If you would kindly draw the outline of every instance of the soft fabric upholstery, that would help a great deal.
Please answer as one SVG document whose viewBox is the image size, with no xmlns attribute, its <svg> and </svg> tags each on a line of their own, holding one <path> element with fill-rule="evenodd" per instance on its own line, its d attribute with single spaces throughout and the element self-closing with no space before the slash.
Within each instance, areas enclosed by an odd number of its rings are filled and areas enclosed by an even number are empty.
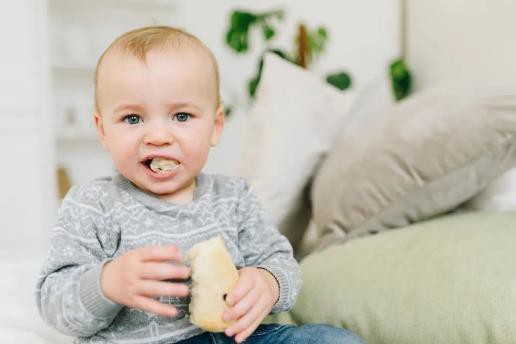
<svg viewBox="0 0 516 344">
<path fill-rule="evenodd" d="M 485 189 L 478 193 L 463 206 L 464 209 L 476 211 L 492 211 L 499 212 L 516 211 L 516 166 L 497 178 L 487 185 Z M 456 93 L 465 93 L 464 88 L 468 92 L 474 95 L 512 95 L 516 94 L 516 84 L 512 83 L 503 83 L 496 82 L 486 85 L 473 87 L 473 90 L 464 87 L 464 85 L 456 87 Z"/>
<path fill-rule="evenodd" d="M 319 232 L 322 247 L 341 241 L 390 228 L 401 227 L 449 211 L 469 199 L 496 177 L 516 164 L 516 96 L 494 97 L 471 97 L 448 94 L 432 91 L 411 98 L 392 108 L 377 121 L 343 136 L 333 148 L 317 173 L 312 187 L 313 215 Z"/>
<path fill-rule="evenodd" d="M 393 106 L 395 102 L 390 79 L 390 74 L 386 72 L 363 84 L 362 86 L 357 87 L 354 99 L 348 114 L 345 118 L 346 122 L 340 134 L 348 134 L 358 130 L 365 126 L 370 122 L 380 120 L 382 116 L 386 115 L 386 110 Z M 319 239 L 317 228 L 312 218 L 301 241 L 301 242 L 296 248 L 296 258 L 300 259 L 312 252 L 317 248 Z"/>
<path fill-rule="evenodd" d="M 301 238 L 310 218 L 308 197 L 306 190 L 315 168 L 322 156 L 331 148 L 337 135 L 346 122 L 346 117 L 353 98 L 353 93 L 349 91 L 342 92 L 327 83 L 319 76 L 292 64 L 273 54 L 268 54 L 265 58 L 261 81 L 257 91 L 256 100 L 251 109 L 249 129 L 245 136 L 242 158 L 239 163 L 239 174 L 248 179 L 263 204 L 266 213 L 295 247 Z"/>
<path fill-rule="evenodd" d="M 287 322 L 293 319 L 296 323 L 324 322 L 349 328 L 362 336 L 370 344 L 431 344 L 442 343 L 465 344 L 489 344 L 514 343 L 516 336 L 516 213 L 495 214 L 478 212 L 444 216 L 404 228 L 358 239 L 309 256 L 301 263 L 304 283 L 296 304 L 288 317 L 279 318 Z"/>
<path fill-rule="evenodd" d="M 464 209 L 478 211 L 488 211 L 509 212 L 516 211 L 516 168 L 512 168 L 487 186 L 487 187 L 477 194 L 465 204 L 463 206 Z"/>
</svg>

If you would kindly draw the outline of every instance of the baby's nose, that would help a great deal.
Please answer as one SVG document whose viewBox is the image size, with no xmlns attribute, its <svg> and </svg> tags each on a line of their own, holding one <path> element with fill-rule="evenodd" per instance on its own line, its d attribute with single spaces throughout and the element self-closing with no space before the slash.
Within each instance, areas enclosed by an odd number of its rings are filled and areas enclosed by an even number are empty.
<svg viewBox="0 0 516 344">
<path fill-rule="evenodd" d="M 174 138 L 172 132 L 165 128 L 161 128 L 156 127 L 150 128 L 146 132 L 143 140 L 145 144 L 154 145 L 162 145 L 171 144 L 174 142 Z"/>
</svg>

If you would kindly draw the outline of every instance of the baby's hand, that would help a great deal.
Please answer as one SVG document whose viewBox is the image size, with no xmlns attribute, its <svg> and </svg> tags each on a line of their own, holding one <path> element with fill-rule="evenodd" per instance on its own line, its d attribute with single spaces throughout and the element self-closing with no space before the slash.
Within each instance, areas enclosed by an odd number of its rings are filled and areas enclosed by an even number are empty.
<svg viewBox="0 0 516 344">
<path fill-rule="evenodd" d="M 174 316 L 178 313 L 175 307 L 157 301 L 154 297 L 163 296 L 170 296 L 183 297 L 188 295 L 189 291 L 186 283 L 175 283 L 164 281 L 172 279 L 186 279 L 189 275 L 189 269 L 183 265 L 170 263 L 175 262 L 180 263 L 181 255 L 175 245 L 161 247 L 153 246 L 139 248 L 129 251 L 105 265 L 101 277 L 101 288 L 104 295 L 114 302 L 162 316 Z"/>
<path fill-rule="evenodd" d="M 243 341 L 252 334 L 262 321 L 270 312 L 277 300 L 279 295 L 279 287 L 276 280 L 273 275 L 266 270 L 252 267 L 249 267 L 239 270 L 239 279 L 237 284 L 233 290 L 227 295 L 226 302 L 229 307 L 223 314 L 223 321 L 237 320 L 234 324 L 227 328 L 225 332 L 226 336 L 231 336 L 236 335 L 234 340 L 238 343 Z"/>
</svg>

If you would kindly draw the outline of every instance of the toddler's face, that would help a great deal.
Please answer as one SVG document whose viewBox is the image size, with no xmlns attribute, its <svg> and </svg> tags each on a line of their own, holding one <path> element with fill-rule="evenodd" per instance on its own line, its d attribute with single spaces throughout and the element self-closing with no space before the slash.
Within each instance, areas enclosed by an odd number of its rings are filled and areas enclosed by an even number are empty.
<svg viewBox="0 0 516 344">
<path fill-rule="evenodd" d="M 195 179 L 206 161 L 210 147 L 218 143 L 223 125 L 223 112 L 217 103 L 214 71 L 210 60 L 204 53 L 194 48 L 182 48 L 180 52 L 169 49 L 149 51 L 144 62 L 126 53 L 112 52 L 106 56 L 99 70 L 97 85 L 98 104 L 101 114 L 95 114 L 95 121 L 102 144 L 110 153 L 118 171 L 144 191 L 156 194 L 164 199 L 181 203 L 191 199 L 195 185 Z"/>
</svg>

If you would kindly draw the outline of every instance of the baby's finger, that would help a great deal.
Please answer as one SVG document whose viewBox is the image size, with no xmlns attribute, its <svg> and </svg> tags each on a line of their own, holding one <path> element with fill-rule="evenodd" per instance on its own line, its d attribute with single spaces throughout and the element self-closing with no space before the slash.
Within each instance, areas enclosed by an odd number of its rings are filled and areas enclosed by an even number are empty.
<svg viewBox="0 0 516 344">
<path fill-rule="evenodd" d="M 223 321 L 229 321 L 233 319 L 238 319 L 249 311 L 251 308 L 257 301 L 259 297 L 259 291 L 255 289 L 250 291 L 232 307 L 225 310 L 223 316 Z"/>
<path fill-rule="evenodd" d="M 265 310 L 252 325 L 242 332 L 238 334 L 235 336 L 235 340 L 238 344 L 242 342 L 250 336 L 251 336 L 256 329 L 262 322 L 269 313 L 269 311 Z"/>
<path fill-rule="evenodd" d="M 265 314 L 264 316 L 260 316 L 255 319 L 252 323 L 243 330 L 235 334 L 235 342 L 240 343 L 242 342 L 250 336 L 252 335 L 252 334 L 260 324 L 265 317 Z"/>
<path fill-rule="evenodd" d="M 242 342 L 250 336 L 262 322 L 269 313 L 269 311 L 265 309 L 260 315 L 253 324 L 243 331 L 239 333 L 235 336 L 235 340 L 238 344 Z"/>
<path fill-rule="evenodd" d="M 136 296 L 134 300 L 133 307 L 151 313 L 161 316 L 166 317 L 173 317 L 177 315 L 177 310 L 174 306 L 167 304 L 162 303 L 152 298 L 140 296 Z"/>
<path fill-rule="evenodd" d="M 247 313 L 237 320 L 237 322 L 230 326 L 225 332 L 227 336 L 232 336 L 236 334 L 239 334 L 245 331 L 251 327 L 257 322 L 261 322 L 262 318 L 259 317 L 264 313 L 264 308 L 265 310 L 264 304 L 260 303 L 256 303 L 255 306 L 250 309 Z M 257 327 L 253 327 L 251 331 L 252 332 Z"/>
<path fill-rule="evenodd" d="M 137 249 L 141 260 L 145 262 L 152 261 L 181 261 L 181 254 L 175 245 L 170 245 L 168 246 L 150 246 L 144 247 Z"/>
<path fill-rule="evenodd" d="M 143 279 L 163 280 L 174 279 L 187 279 L 190 274 L 190 270 L 186 266 L 182 265 L 160 262 L 162 263 L 153 262 L 149 262 L 144 264 L 142 269 L 140 272 L 139 277 Z"/>
<path fill-rule="evenodd" d="M 240 278 L 238 281 L 236 286 L 228 294 L 226 298 L 226 304 L 231 307 L 233 306 L 240 300 L 251 290 L 253 286 L 249 279 L 244 278 Z"/>
<path fill-rule="evenodd" d="M 161 296 L 169 296 L 184 297 L 189 294 L 189 290 L 188 286 L 184 283 L 177 283 L 161 281 L 143 280 L 139 286 L 138 294 L 152 297 Z"/>
</svg>

